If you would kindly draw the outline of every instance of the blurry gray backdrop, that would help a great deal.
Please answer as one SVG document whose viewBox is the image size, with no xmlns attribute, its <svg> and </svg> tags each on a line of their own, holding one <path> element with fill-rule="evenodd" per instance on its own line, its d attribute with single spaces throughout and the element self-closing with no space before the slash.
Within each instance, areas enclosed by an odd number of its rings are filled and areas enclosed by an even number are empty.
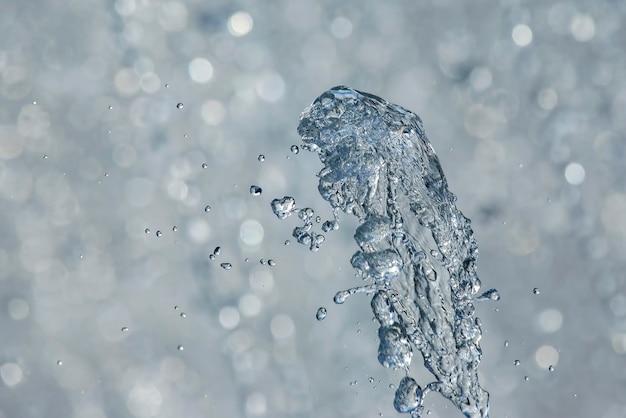
<svg viewBox="0 0 626 418">
<path fill-rule="evenodd" d="M 492 417 L 623 417 L 626 412 L 626 162 L 626 18 L 626 1 L 560 1 L 384 1 L 66 0 L 0 0 L 0 418 L 234 417 L 397 417 L 391 404 L 400 373 L 384 369 L 376 360 L 377 337 L 367 296 L 356 295 L 340 306 L 332 304 L 334 292 L 359 284 L 348 261 L 356 247 L 351 236 L 356 221 L 347 217 L 316 254 L 295 243 L 284 245 L 297 221 L 275 219 L 268 202 L 289 194 L 327 219 L 331 211 L 317 193 L 315 172 L 322 167 L 314 154 L 289 150 L 300 141 L 295 130 L 300 112 L 323 91 L 340 83 L 378 95 L 420 114 L 463 214 L 472 219 L 480 250 L 479 272 L 485 289 L 497 287 L 503 299 L 477 306 L 483 325 L 481 380 L 491 395 Z M 460 417 L 461 413 L 435 393 L 424 402 L 431 418 Z M 424 385 L 431 378 L 415 355 L 411 373 Z M 319 306 L 329 309 L 325 321 L 314 319 Z M 251 184 L 263 188 L 260 196 L 249 193 Z"/>
</svg>

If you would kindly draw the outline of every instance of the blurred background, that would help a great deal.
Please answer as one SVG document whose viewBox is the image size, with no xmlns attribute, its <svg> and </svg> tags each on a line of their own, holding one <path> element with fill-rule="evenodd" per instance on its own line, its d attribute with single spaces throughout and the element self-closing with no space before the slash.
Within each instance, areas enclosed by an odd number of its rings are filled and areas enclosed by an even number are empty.
<svg viewBox="0 0 626 418">
<path fill-rule="evenodd" d="M 516 0 L 461 2 L 450 0 L 404 2 L 293 0 L 257 2 L 215 0 L 118 0 L 0 1 L 0 417 L 116 418 L 121 417 L 397 417 L 391 403 L 400 374 L 378 365 L 376 329 L 366 296 L 356 295 L 339 307 L 331 302 L 335 292 L 358 284 L 349 263 L 355 220 L 346 217 L 340 230 L 329 234 L 319 253 L 295 244 L 285 245 L 297 220 L 278 221 L 269 208 L 271 199 L 289 194 L 327 220 L 331 211 L 317 194 L 315 173 L 322 167 L 313 153 L 292 151 L 300 112 L 323 91 L 339 83 L 378 95 L 420 114 L 462 212 L 472 220 L 480 250 L 479 271 L 484 289 L 498 288 L 502 300 L 477 306 L 483 326 L 481 381 L 491 395 L 492 417 L 623 417 L 626 409 L 626 291 L 624 273 L 626 265 L 626 77 L 626 2 L 607 0 L 566 1 Z M 433 393 L 424 402 L 431 418 L 460 417 L 462 413 Z M 411 373 L 424 386 L 431 378 L 415 355 Z M 325 305 L 329 314 L 317 322 L 316 310 Z"/>
</svg>

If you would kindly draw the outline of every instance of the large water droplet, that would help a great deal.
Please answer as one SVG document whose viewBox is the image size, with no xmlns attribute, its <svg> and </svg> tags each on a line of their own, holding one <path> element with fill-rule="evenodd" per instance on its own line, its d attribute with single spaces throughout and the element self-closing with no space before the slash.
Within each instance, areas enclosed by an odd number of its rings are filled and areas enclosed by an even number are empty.
<svg viewBox="0 0 626 418">
<path fill-rule="evenodd" d="M 179 109 L 183 109 L 184 105 L 183 103 L 177 103 L 176 107 Z"/>
<path fill-rule="evenodd" d="M 251 185 L 249 190 L 252 195 L 254 196 L 258 196 L 262 194 L 262 190 L 261 187 L 255 185 Z"/>
<path fill-rule="evenodd" d="M 394 403 L 394 408 L 401 413 L 406 413 L 417 409 L 421 405 L 422 399 L 422 392 L 421 388 L 414 379 L 406 375 L 401 381 L 395 394 Z"/>
<path fill-rule="evenodd" d="M 316 313 L 316 318 L 319 322 L 320 321 L 326 318 L 327 314 L 327 309 L 324 307 L 319 307 Z"/>
<path fill-rule="evenodd" d="M 225 262 L 220 264 L 221 267 L 226 270 L 230 270 L 232 268 L 232 264 L 227 262 Z"/>
</svg>

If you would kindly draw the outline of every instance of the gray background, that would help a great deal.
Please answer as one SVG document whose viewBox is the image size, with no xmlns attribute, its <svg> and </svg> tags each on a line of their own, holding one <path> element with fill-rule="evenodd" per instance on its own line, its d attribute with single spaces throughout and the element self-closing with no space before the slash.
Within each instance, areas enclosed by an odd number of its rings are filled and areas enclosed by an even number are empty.
<svg viewBox="0 0 626 418">
<path fill-rule="evenodd" d="M 328 218 L 327 204 L 317 195 L 315 172 L 321 167 L 314 154 L 290 152 L 300 112 L 324 90 L 340 83 L 379 95 L 420 114 L 463 213 L 472 219 L 480 250 L 479 270 L 484 288 L 497 287 L 503 299 L 478 306 L 484 329 L 481 380 L 491 393 L 492 417 L 624 417 L 626 365 L 626 294 L 624 283 L 626 232 L 625 145 L 626 69 L 626 3 L 621 1 L 323 1 L 194 1 L 126 0 L 0 1 L 0 417 L 362 417 L 395 416 L 391 401 L 400 373 L 383 369 L 376 360 L 376 330 L 366 297 L 357 294 L 340 307 L 331 303 L 334 292 L 358 284 L 349 265 L 354 220 L 346 220 L 316 254 L 296 244 L 284 245 L 296 220 L 279 221 L 270 213 L 269 201 L 287 194 Z M 462 414 L 435 394 L 425 400 L 431 417 L 458 417 Z M 422 385 L 430 379 L 417 355 L 411 371 Z M 319 305 L 328 307 L 328 318 L 318 323 L 314 315 Z M 249 195 L 251 184 L 262 186 L 262 196 Z M 208 259 L 215 246 L 223 248 L 214 261 Z M 276 266 L 262 265 L 259 259 L 275 259 Z"/>
</svg>

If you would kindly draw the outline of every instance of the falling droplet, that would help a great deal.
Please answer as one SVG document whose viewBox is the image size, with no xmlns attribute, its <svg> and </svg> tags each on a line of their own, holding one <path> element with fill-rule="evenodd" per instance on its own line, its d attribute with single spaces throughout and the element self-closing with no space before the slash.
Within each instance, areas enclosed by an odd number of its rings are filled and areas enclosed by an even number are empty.
<svg viewBox="0 0 626 418">
<path fill-rule="evenodd" d="M 150 232 L 151 232 L 149 228 L 146 228 L 144 232 L 146 233 L 144 234 L 150 234 Z"/>
<path fill-rule="evenodd" d="M 291 148 L 290 147 L 292 153 L 297 154 L 299 153 L 299 147 L 296 145 L 292 145 Z"/>
<path fill-rule="evenodd" d="M 211 260 L 215 260 L 216 257 L 215 254 L 211 253 L 213 254 L 209 254 L 209 259 Z"/>
<path fill-rule="evenodd" d="M 259 159 L 257 160 L 261 162 L 265 161 L 265 156 L 262 154 L 260 154 L 257 159 Z"/>
<path fill-rule="evenodd" d="M 230 270 L 232 268 L 232 264 L 227 262 L 223 263 L 220 264 L 220 265 L 223 269 L 228 270 Z"/>
<path fill-rule="evenodd" d="M 324 307 L 319 307 L 316 313 L 316 319 L 319 321 L 321 321 L 326 318 L 327 314 L 327 309 Z"/>
<path fill-rule="evenodd" d="M 203 163 L 202 166 L 203 169 L 207 169 L 208 168 L 208 164 L 207 163 Z"/>
<path fill-rule="evenodd" d="M 520 364 L 520 360 L 515 360 L 514 363 L 515 366 L 519 366 Z"/>
<path fill-rule="evenodd" d="M 252 195 L 254 196 L 258 196 L 262 194 L 262 190 L 261 187 L 255 185 L 251 185 L 249 190 Z"/>
<path fill-rule="evenodd" d="M 174 308 L 176 310 L 180 309 L 178 305 L 175 305 Z"/>
<path fill-rule="evenodd" d="M 121 330 L 123 332 L 128 332 L 129 330 L 129 328 L 127 327 L 122 327 Z"/>
<path fill-rule="evenodd" d="M 169 84 L 165 84 L 164 86 L 165 88 L 169 88 L 171 86 Z"/>
<path fill-rule="evenodd" d="M 214 248 L 213 254 L 217 256 L 218 255 L 221 253 L 221 248 L 222 247 L 218 246 Z"/>
<path fill-rule="evenodd" d="M 350 292 L 345 290 L 344 291 L 340 291 L 335 294 L 333 299 L 336 304 L 343 304 L 348 297 L 350 296 Z"/>
<path fill-rule="evenodd" d="M 551 365 L 548 367 L 548 371 L 552 372 L 554 371 L 554 367 L 555 366 Z"/>
<path fill-rule="evenodd" d="M 275 260 L 271 259 L 268 260 L 268 265 L 271 266 L 275 266 L 276 264 Z"/>
<path fill-rule="evenodd" d="M 185 312 L 181 312 L 180 315 L 181 318 L 186 318 L 186 316 L 187 316 Z"/>
<path fill-rule="evenodd" d="M 524 379 L 525 381 L 529 381 L 530 380 L 529 376 L 525 376 Z"/>
<path fill-rule="evenodd" d="M 59 366 L 62 366 L 63 364 L 62 360 L 57 360 L 56 364 Z"/>
<path fill-rule="evenodd" d="M 173 226 L 172 229 L 173 232 L 177 232 L 178 230 L 177 226 Z"/>
<path fill-rule="evenodd" d="M 43 159 L 47 159 L 48 157 L 47 153 L 46 155 L 45 153 L 43 156 Z"/>
<path fill-rule="evenodd" d="M 265 259 L 261 259 L 259 260 L 260 264 L 264 265 L 267 264 L 267 260 Z"/>
<path fill-rule="evenodd" d="M 291 241 L 290 243 L 290 240 L 285 240 L 284 245 L 286 246 L 290 245 Z"/>
<path fill-rule="evenodd" d="M 533 292 L 535 295 L 540 294 L 540 289 L 538 288 L 533 288 Z"/>
<path fill-rule="evenodd" d="M 183 103 L 179 103 L 175 106 L 179 109 L 183 109 L 184 106 Z"/>
<path fill-rule="evenodd" d="M 211 206 L 209 206 L 207 205 L 204 210 L 207 214 L 208 213 L 211 211 Z"/>
<path fill-rule="evenodd" d="M 159 237 L 161 237 L 162 236 L 162 232 L 159 230 L 156 231 L 156 236 Z"/>
<path fill-rule="evenodd" d="M 109 106 L 108 107 L 109 110 L 113 110 L 113 106 L 111 105 Z"/>
<path fill-rule="evenodd" d="M 504 342 L 504 347 L 508 347 L 509 346 L 509 342 L 510 341 L 506 340 Z"/>
<path fill-rule="evenodd" d="M 177 348 L 179 351 L 183 351 L 184 349 L 185 348 L 181 345 L 178 345 Z"/>
</svg>

